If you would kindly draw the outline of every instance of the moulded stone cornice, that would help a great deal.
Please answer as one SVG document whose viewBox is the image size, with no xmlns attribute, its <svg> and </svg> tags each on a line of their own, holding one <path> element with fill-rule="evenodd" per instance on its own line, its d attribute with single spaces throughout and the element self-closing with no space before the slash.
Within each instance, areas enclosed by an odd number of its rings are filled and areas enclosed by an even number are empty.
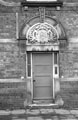
<svg viewBox="0 0 78 120">
<path fill-rule="evenodd" d="M 63 6 L 71 7 L 78 6 L 78 2 L 63 2 Z"/>
<path fill-rule="evenodd" d="M 9 2 L 2 0 L 0 0 L 0 4 L 6 6 L 20 6 L 21 4 L 21 2 L 11 2 L 7 1 Z"/>
<path fill-rule="evenodd" d="M 21 2 L 12 2 L 11 0 L 11 2 L 3 0 L 0 0 L 0 4 L 6 6 L 11 6 L 9 7 L 14 6 L 21 6 Z M 78 2 L 63 2 L 63 6 L 71 7 L 76 6 L 78 6 Z"/>
</svg>

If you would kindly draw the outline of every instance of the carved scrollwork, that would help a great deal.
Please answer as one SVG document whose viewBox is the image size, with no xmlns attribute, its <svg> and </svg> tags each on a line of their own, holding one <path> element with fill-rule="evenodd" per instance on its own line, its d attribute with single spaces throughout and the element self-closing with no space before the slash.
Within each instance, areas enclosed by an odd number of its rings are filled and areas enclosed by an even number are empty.
<svg viewBox="0 0 78 120">
<path fill-rule="evenodd" d="M 59 36 L 58 35 L 57 31 L 54 27 L 47 23 L 38 23 L 29 28 L 28 32 L 27 33 L 26 37 L 28 41 L 28 43 L 49 43 L 56 42 L 57 41 Z"/>
</svg>

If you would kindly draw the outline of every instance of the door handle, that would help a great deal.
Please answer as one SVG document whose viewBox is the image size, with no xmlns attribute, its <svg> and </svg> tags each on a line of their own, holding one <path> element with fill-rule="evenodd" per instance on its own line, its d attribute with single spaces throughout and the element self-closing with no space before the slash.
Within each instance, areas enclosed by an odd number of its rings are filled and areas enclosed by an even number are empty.
<svg viewBox="0 0 78 120">
<path fill-rule="evenodd" d="M 33 80 L 34 83 L 36 80 Z"/>
</svg>

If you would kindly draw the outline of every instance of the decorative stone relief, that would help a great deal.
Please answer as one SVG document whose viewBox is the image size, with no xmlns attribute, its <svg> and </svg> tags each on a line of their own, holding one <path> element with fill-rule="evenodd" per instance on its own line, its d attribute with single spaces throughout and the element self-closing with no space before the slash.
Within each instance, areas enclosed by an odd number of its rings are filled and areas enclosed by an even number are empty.
<svg viewBox="0 0 78 120">
<path fill-rule="evenodd" d="M 44 22 L 45 18 L 45 8 L 44 7 L 40 7 L 39 9 L 40 15 L 40 22 Z"/>
<path fill-rule="evenodd" d="M 27 31 L 26 37 L 28 41 L 28 43 L 33 43 L 31 44 L 38 43 L 49 43 L 56 42 L 58 40 L 59 36 L 57 31 L 54 26 L 51 25 L 45 22 L 43 23 L 38 23 L 29 28 L 28 33 Z"/>
</svg>

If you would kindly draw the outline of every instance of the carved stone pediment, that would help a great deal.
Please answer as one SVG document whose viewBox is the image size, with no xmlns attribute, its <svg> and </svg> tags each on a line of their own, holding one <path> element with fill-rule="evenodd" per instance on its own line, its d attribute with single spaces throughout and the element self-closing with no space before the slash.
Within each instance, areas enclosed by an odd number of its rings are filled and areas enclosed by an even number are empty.
<svg viewBox="0 0 78 120">
<path fill-rule="evenodd" d="M 57 31 L 54 26 L 51 25 L 45 22 L 43 23 L 38 23 L 29 28 L 28 33 L 27 31 L 26 37 L 28 41 L 26 42 L 34 44 L 37 43 L 49 43 L 56 42 L 58 40 L 59 36 Z"/>
</svg>

